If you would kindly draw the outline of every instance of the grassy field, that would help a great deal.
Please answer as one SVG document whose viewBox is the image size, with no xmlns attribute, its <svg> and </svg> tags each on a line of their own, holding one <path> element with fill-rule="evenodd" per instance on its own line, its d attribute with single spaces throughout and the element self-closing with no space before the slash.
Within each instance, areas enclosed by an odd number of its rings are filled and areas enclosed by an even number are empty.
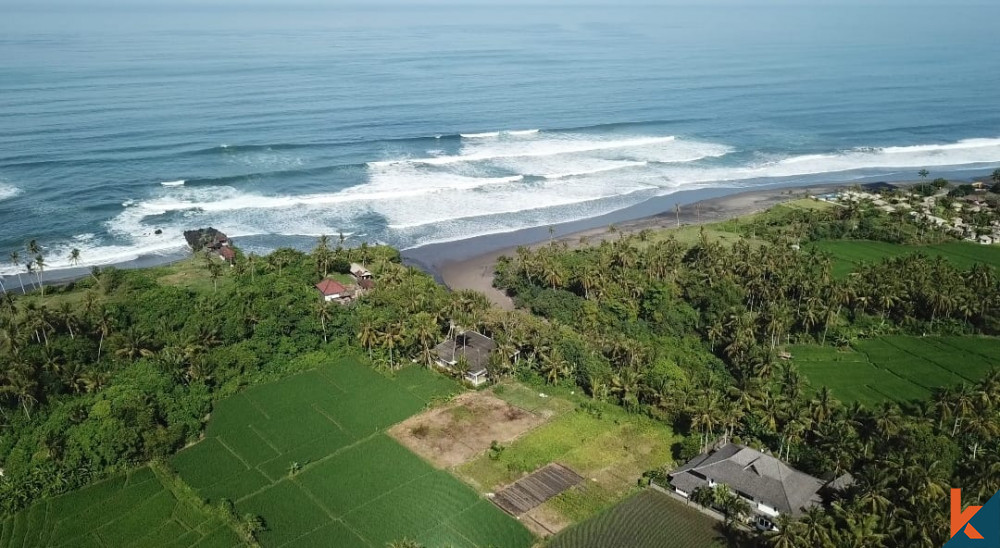
<svg viewBox="0 0 1000 548">
<path fill-rule="evenodd" d="M 497 396 L 523 409 L 552 417 L 548 422 L 530 431 L 507 446 L 497 459 L 483 455 L 459 467 L 457 473 L 481 490 L 492 491 L 552 462 L 557 462 L 568 466 L 590 480 L 582 486 L 566 492 L 543 504 L 542 511 L 553 511 L 569 522 L 581 521 L 613 504 L 634 488 L 642 472 L 672 463 L 670 446 L 679 439 L 666 425 L 635 415 L 628 415 L 622 409 L 612 406 L 602 406 L 600 415 L 578 409 L 578 403 L 583 400 L 568 395 L 541 397 L 538 391 L 512 382 L 495 391 Z"/>
<path fill-rule="evenodd" d="M 55 498 L 41 501 L 3 522 L 0 537 L 0 548 L 22 548 L 48 546 L 87 547 L 178 547 L 228 548 L 242 545 L 238 537 L 220 518 L 210 515 L 195 505 L 180 501 L 162 484 L 150 468 L 145 467 Z"/>
<path fill-rule="evenodd" d="M 926 337 L 891 336 L 859 342 L 853 350 L 844 351 L 829 347 L 805 345 L 789 347 L 794 361 L 814 388 L 828 386 L 837 398 L 846 402 L 860 401 L 866 404 L 872 404 L 888 399 L 903 401 L 928 398 L 933 388 L 975 382 L 995 366 L 1000 367 L 1000 339 L 985 337 Z"/>
<path fill-rule="evenodd" d="M 936 245 L 914 246 L 901 245 L 882 242 L 846 240 L 816 242 L 810 245 L 832 254 L 835 259 L 833 273 L 837 276 L 845 276 L 856 269 L 861 263 L 878 262 L 886 258 L 921 253 L 932 257 L 939 256 L 944 258 L 960 268 L 970 268 L 976 263 L 985 263 L 1000 269 L 1000 246 L 988 246 L 967 242 L 950 242 Z"/>
<path fill-rule="evenodd" d="M 247 513 L 263 516 L 268 528 L 260 537 L 264 546 L 352 546 L 380 548 L 390 541 L 408 538 L 429 545 L 528 547 L 534 539 L 526 529 L 447 472 L 437 470 L 381 432 L 385 428 L 423 409 L 429 402 L 457 391 L 457 384 L 442 376 L 416 367 L 402 370 L 393 380 L 359 364 L 345 361 L 252 389 L 217 404 L 207 428 L 205 440 L 177 454 L 171 462 L 182 478 L 203 496 L 213 502 L 226 497 L 235 502 L 239 515 Z"/>
<path fill-rule="evenodd" d="M 720 523 L 688 506 L 652 489 L 647 489 L 588 520 L 571 527 L 551 539 L 547 547 L 552 548 L 595 548 L 618 547 L 641 548 L 700 548 L 708 546 L 725 546 L 725 540 L 719 531 Z"/>
</svg>

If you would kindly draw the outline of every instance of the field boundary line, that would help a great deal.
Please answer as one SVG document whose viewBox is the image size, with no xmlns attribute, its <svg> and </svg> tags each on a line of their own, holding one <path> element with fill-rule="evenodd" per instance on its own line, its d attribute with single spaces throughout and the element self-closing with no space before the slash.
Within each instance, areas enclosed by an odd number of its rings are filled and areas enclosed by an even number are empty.
<svg viewBox="0 0 1000 548">
<path fill-rule="evenodd" d="M 461 538 L 469 542 L 473 546 L 479 547 L 479 543 L 474 542 L 460 531 L 451 526 L 448 522 L 451 519 L 460 516 L 470 509 L 466 509 L 459 513 L 443 521 L 442 521 L 440 525 L 450 530 L 456 534 Z"/>
<path fill-rule="evenodd" d="M 299 539 L 312 533 L 330 524 L 331 523 L 340 520 L 337 518 L 306 489 L 293 478 L 289 478 L 289 481 L 301 492 L 316 506 L 330 518 L 330 521 L 323 523 L 304 533 L 282 544 L 278 545 L 279 547 L 287 546 Z"/>
<path fill-rule="evenodd" d="M 253 424 L 249 424 L 248 426 L 251 431 L 268 446 L 277 453 L 276 459 L 286 452 L 282 451 L 271 442 L 265 435 L 255 428 Z"/>
<path fill-rule="evenodd" d="M 375 437 L 379 433 L 375 433 L 365 438 L 360 439 L 346 446 L 344 446 L 329 454 L 321 458 L 308 463 L 301 468 L 297 473 L 301 473 L 337 456 L 342 453 L 355 447 Z M 240 498 L 236 502 L 243 501 L 268 489 L 289 478 L 285 474 L 271 481 L 271 477 L 258 467 L 254 468 L 271 482 L 270 483 Z M 284 452 L 279 452 L 279 455 L 272 459 L 261 464 L 266 464 L 288 454 Z"/>
<path fill-rule="evenodd" d="M 332 417 L 319 407 L 315 403 L 310 404 L 310 408 L 322 415 L 340 429 L 343 433 L 350 435 L 350 433 L 338 422 Z"/>
<path fill-rule="evenodd" d="M 223 441 L 221 437 L 216 436 L 216 441 L 221 445 L 231 454 L 241 462 L 248 470 L 252 468 L 243 458 L 242 456 L 238 454 L 232 449 Z M 222 481 L 221 479 L 215 483 Z M 210 487 L 210 485 L 205 487 Z"/>
<path fill-rule="evenodd" d="M 414 482 L 439 470 L 435 468 L 424 474 L 412 478 L 404 482 L 399 484 L 394 488 L 381 494 L 362 504 L 351 509 L 347 514 L 350 514 L 360 510 L 385 497 Z M 443 521 L 434 525 L 438 525 L 444 521 Z"/>
<path fill-rule="evenodd" d="M 867 351 L 861 350 L 855 347 L 855 350 L 864 355 L 869 365 L 875 369 L 883 371 L 900 379 L 914 386 L 923 390 L 927 390 L 927 388 L 914 382 L 910 379 L 902 376 L 891 370 L 880 366 L 874 361 L 871 358 Z M 895 396 L 887 394 L 874 385 L 863 385 L 868 386 L 878 393 L 893 401 L 899 402 L 900 400 Z"/>
<path fill-rule="evenodd" d="M 967 382 L 973 383 L 976 381 L 969 379 L 957 371 L 948 368 L 929 357 L 921 356 L 909 350 L 898 345 L 887 339 L 883 339 L 888 344 L 899 351 L 929 363 L 939 368 L 950 375 L 954 375 Z M 934 390 L 936 388 L 940 388 L 940 386 L 934 387 L 924 387 L 930 390 Z"/>
<path fill-rule="evenodd" d="M 264 416 L 265 420 L 273 420 L 268 413 L 254 400 L 248 396 L 244 393 L 240 393 L 239 395 L 245 398 L 251 405 L 255 409 Z M 266 386 L 265 384 L 261 386 Z"/>
<path fill-rule="evenodd" d="M 318 367 L 314 370 L 319 372 L 320 376 L 326 381 L 333 386 L 343 394 L 348 394 L 349 392 L 344 388 L 336 382 L 336 380 L 326 373 L 326 369 L 332 366 L 328 365 Z"/>
<path fill-rule="evenodd" d="M 1000 359 L 980 352 L 974 349 L 968 349 L 960 347 L 948 342 L 944 337 L 938 337 L 937 341 L 951 349 L 975 355 L 980 357 L 986 360 L 992 364 L 994 368 L 997 368 L 997 363 L 1000 363 Z M 995 339 L 987 337 L 987 340 L 993 340 Z M 968 337 L 971 338 L 979 338 L 977 337 Z"/>
</svg>

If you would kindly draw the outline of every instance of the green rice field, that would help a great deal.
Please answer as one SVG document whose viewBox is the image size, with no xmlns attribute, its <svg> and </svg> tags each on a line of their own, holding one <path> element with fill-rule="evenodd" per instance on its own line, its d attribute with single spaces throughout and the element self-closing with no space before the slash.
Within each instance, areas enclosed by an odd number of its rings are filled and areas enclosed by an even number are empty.
<svg viewBox="0 0 1000 548">
<path fill-rule="evenodd" d="M 235 534 L 221 519 L 207 515 L 199 508 L 177 500 L 147 466 L 89 486 L 56 498 L 40 501 L 3 522 L 0 534 L 0 548 L 21 548 L 51 546 L 108 548 L 113 547 L 184 547 L 227 548 L 243 545 Z"/>
<path fill-rule="evenodd" d="M 547 546 L 551 548 L 597 548 L 618 547 L 641 548 L 700 548 L 710 546 L 725 546 L 724 539 L 718 529 L 720 523 L 689 506 L 653 489 L 647 489 L 586 521 L 570 527 L 554 537 Z"/>
<path fill-rule="evenodd" d="M 406 368 L 392 379 L 353 361 L 344 361 L 252 389 L 217 404 L 202 441 L 176 455 L 170 462 L 182 478 L 212 504 L 224 498 L 234 501 L 239 515 L 249 513 L 263 517 L 267 528 L 259 537 L 264 546 L 323 546 L 383 548 L 388 542 L 408 538 L 428 546 L 483 547 L 528 547 L 535 539 L 522 525 L 447 472 L 437 470 L 383 433 L 384 429 L 424 409 L 431 400 L 453 394 L 459 388 L 450 379 L 417 367 Z"/>
<path fill-rule="evenodd" d="M 1000 268 L 1000 246 L 989 246 L 968 242 L 950 242 L 936 245 L 916 246 L 901 245 L 882 242 L 849 240 L 818 241 L 810 245 L 820 250 L 831 253 L 836 258 L 832 269 L 835 276 L 845 276 L 856 269 L 861 264 L 881 261 L 885 258 L 921 253 L 932 257 L 939 256 L 944 258 L 960 268 L 967 269 L 978 263 L 983 263 Z"/>
<path fill-rule="evenodd" d="M 806 345 L 788 347 L 794 362 L 815 388 L 827 385 L 838 399 L 847 402 L 859 401 L 866 404 L 873 404 L 887 399 L 904 401 L 929 398 L 934 388 L 976 382 L 994 367 L 1000 368 L 1000 338 L 965 336 L 923 337 L 901 336 L 888 336 L 857 343 L 853 350 L 844 351 L 829 347 Z"/>
</svg>

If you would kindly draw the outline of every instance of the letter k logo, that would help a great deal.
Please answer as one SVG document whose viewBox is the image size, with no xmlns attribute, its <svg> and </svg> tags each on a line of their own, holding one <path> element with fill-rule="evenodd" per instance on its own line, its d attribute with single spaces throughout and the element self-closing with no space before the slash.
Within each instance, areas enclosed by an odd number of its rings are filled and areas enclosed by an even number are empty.
<svg viewBox="0 0 1000 548">
<path fill-rule="evenodd" d="M 969 522 L 973 517 L 982 507 L 980 506 L 970 506 L 963 511 L 961 501 L 961 489 L 952 488 L 951 491 L 951 500 L 950 504 L 951 516 L 951 536 L 953 537 L 960 531 L 964 530 L 965 535 L 971 539 L 982 539 L 984 538 Z"/>
</svg>

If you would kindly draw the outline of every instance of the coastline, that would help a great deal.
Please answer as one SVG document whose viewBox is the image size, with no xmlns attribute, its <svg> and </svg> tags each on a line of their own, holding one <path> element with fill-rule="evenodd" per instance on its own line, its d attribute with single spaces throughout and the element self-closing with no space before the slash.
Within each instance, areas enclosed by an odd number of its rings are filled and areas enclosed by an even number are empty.
<svg viewBox="0 0 1000 548">
<path fill-rule="evenodd" d="M 888 184 L 906 186 L 928 181 L 886 181 L 871 177 L 857 180 L 819 183 L 781 183 L 751 187 L 727 185 L 686 190 L 652 198 L 638 204 L 602 215 L 566 222 L 551 226 L 539 226 L 414 247 L 400 250 L 403 262 L 420 269 L 433 276 L 435 280 L 453 290 L 471 289 L 484 293 L 497 305 L 508 310 L 513 308 L 513 301 L 502 292 L 492 287 L 493 272 L 496 261 L 501 255 L 512 255 L 519 246 L 537 247 L 553 241 L 578 247 L 582 238 L 589 243 L 598 243 L 608 236 L 608 227 L 613 224 L 620 233 L 632 234 L 645 229 L 660 229 L 711 223 L 759 212 L 782 202 L 811 195 L 821 194 L 856 185 Z M 65 285 L 89 276 L 94 267 L 128 269 L 153 268 L 173 264 L 191 257 L 191 250 L 179 250 L 141 255 L 131 260 L 99 265 L 89 265 L 48 270 L 41 274 L 41 283 L 46 286 Z M 21 294 L 21 281 L 29 292 L 37 288 L 37 279 L 23 271 L 19 280 L 17 274 L 0 274 L 0 280 L 8 293 Z M 949 179 L 953 183 L 966 183 L 984 177 L 988 172 L 977 171 Z"/>
<path fill-rule="evenodd" d="M 470 238 L 466 240 L 421 246 L 401 251 L 405 261 L 426 271 L 452 290 L 470 289 L 484 293 L 495 304 L 506 310 L 514 309 L 514 301 L 503 292 L 493 287 L 494 268 L 498 258 L 504 255 L 512 256 L 520 245 L 535 248 L 554 242 L 565 243 L 571 248 L 598 243 L 605 239 L 619 235 L 609 233 L 608 226 L 614 224 L 618 233 L 631 234 L 647 229 L 664 229 L 712 223 L 760 212 L 783 202 L 818 194 L 824 194 L 859 184 L 866 185 L 881 183 L 855 181 L 791 186 L 776 186 L 733 192 L 734 188 L 722 189 L 706 189 L 710 195 L 727 189 L 731 192 L 705 197 L 703 192 L 691 191 L 685 195 L 678 193 L 665 196 L 673 202 L 666 208 L 663 199 L 649 200 L 661 204 L 659 212 L 641 217 L 619 221 L 620 212 L 573 223 L 566 223 L 553 227 L 554 232 L 550 236 L 548 227 L 539 227 L 497 235 Z M 897 187 L 917 184 L 923 181 L 890 182 Z M 588 224 L 585 228 L 574 229 L 573 225 Z M 506 245 L 496 245 L 505 239 Z M 479 252 L 468 253 L 478 248 Z M 673 208 L 679 205 L 679 212 Z"/>
</svg>

